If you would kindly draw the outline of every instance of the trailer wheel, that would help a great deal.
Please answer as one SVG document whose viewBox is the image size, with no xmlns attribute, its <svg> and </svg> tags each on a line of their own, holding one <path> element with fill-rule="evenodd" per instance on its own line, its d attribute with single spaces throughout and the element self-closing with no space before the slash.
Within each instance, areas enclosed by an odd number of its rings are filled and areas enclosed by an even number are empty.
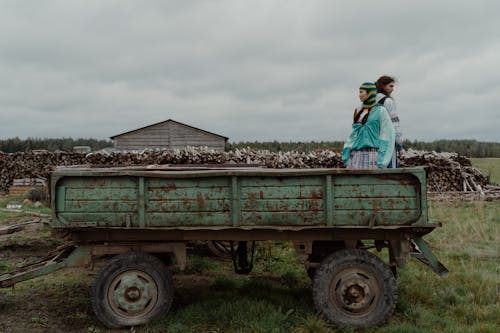
<svg viewBox="0 0 500 333">
<path fill-rule="evenodd" d="M 237 251 L 238 244 L 236 241 L 234 245 L 233 243 L 232 245 L 230 241 L 207 241 L 207 244 L 208 248 L 211 252 L 211 253 L 217 257 L 225 259 L 231 259 L 231 252 L 232 254 L 231 245 L 235 251 L 236 249 Z"/>
<path fill-rule="evenodd" d="M 356 328 L 360 328 L 376 326 L 385 322 L 395 309 L 397 298 L 397 288 L 396 281 L 389 267 L 375 255 L 365 250 L 357 249 L 344 249 L 336 252 L 326 258 L 317 270 L 313 282 L 313 298 L 316 307 L 326 320 L 339 327 L 350 326 Z"/>
<path fill-rule="evenodd" d="M 105 267 L 99 273 L 92 287 L 92 306 L 97 317 L 106 327 L 113 328 L 141 325 L 149 321 L 166 315 L 170 309 L 173 299 L 173 291 L 171 275 L 167 267 L 157 258 L 144 252 L 130 252 L 118 255 L 109 261 Z"/>
</svg>

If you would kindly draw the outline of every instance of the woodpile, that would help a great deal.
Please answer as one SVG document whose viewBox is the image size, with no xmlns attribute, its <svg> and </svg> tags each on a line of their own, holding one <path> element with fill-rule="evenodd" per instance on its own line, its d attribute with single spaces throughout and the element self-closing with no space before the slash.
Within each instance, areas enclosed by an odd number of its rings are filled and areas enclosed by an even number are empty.
<svg viewBox="0 0 500 333">
<path fill-rule="evenodd" d="M 488 184 L 488 180 L 486 176 L 482 174 L 479 170 L 473 167 L 469 159 L 455 153 L 442 153 L 418 151 L 414 151 L 410 149 L 401 159 L 401 167 L 425 166 L 427 171 L 427 177 L 428 191 L 433 192 L 448 192 L 452 191 L 469 192 L 475 192 L 482 193 L 484 186 Z"/>
<path fill-rule="evenodd" d="M 467 192 L 459 191 L 437 192 L 428 192 L 428 198 L 437 201 L 454 201 L 458 200 L 463 201 L 474 201 L 478 200 L 487 201 L 493 201 L 500 200 L 500 186 L 494 185 L 487 185 L 482 188 L 482 192 Z"/>
<path fill-rule="evenodd" d="M 247 149 L 235 149 L 234 151 L 222 152 L 204 149 L 189 147 L 185 149 L 159 150 L 149 150 L 134 152 L 91 153 L 86 156 L 86 162 L 92 165 L 113 166 L 147 165 L 151 164 L 166 165 L 192 164 L 197 165 L 207 164 L 211 165 L 224 164 L 244 164 L 265 166 L 271 168 L 335 168 L 344 167 L 339 155 L 332 151 L 321 151 L 308 153 L 290 152 L 282 152 L 274 153 L 267 151 Z"/>
<path fill-rule="evenodd" d="M 74 165 L 87 163 L 85 161 L 85 154 L 58 152 L 37 151 L 35 152 L 22 152 L 6 154 L 6 153 L 0 152 L 0 192 L 8 192 L 8 188 L 12 185 L 14 179 L 19 178 L 48 178 L 55 166 L 62 165 Z"/>
<path fill-rule="evenodd" d="M 7 154 L 0 152 L 0 192 L 7 192 L 10 185 L 15 178 L 35 177 L 48 178 L 51 171 L 57 166 L 65 165 L 116 166 L 162 165 L 219 165 L 223 164 L 240 165 L 255 165 L 273 168 L 339 168 L 344 167 L 338 153 L 328 150 L 321 150 L 308 153 L 298 152 L 280 152 L 276 153 L 264 150 L 238 149 L 227 152 L 222 152 L 200 148 L 188 148 L 182 149 L 133 151 L 131 152 L 98 152 L 89 154 L 74 152 L 28 152 Z M 486 177 L 473 167 L 467 158 L 452 153 L 418 152 L 409 150 L 401 162 L 402 166 L 426 166 L 428 173 L 428 190 L 433 191 L 443 192 L 452 191 L 480 191 L 487 183 Z"/>
</svg>

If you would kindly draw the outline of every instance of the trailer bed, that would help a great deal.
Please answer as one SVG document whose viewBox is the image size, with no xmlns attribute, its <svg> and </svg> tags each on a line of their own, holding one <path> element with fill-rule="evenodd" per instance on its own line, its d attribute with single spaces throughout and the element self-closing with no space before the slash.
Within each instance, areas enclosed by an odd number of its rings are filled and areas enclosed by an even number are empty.
<svg viewBox="0 0 500 333">
<path fill-rule="evenodd" d="M 215 230 L 235 228 L 250 229 L 300 230 L 310 228 L 393 228 L 413 226 L 430 227 L 427 217 L 425 171 L 421 168 L 360 171 L 341 169 L 310 169 L 220 168 L 200 169 L 184 168 L 71 168 L 58 168 L 52 177 L 52 187 L 53 227 L 63 229 L 114 229 L 127 230 L 148 229 L 161 230 L 178 229 L 189 230 L 210 229 Z"/>
</svg>

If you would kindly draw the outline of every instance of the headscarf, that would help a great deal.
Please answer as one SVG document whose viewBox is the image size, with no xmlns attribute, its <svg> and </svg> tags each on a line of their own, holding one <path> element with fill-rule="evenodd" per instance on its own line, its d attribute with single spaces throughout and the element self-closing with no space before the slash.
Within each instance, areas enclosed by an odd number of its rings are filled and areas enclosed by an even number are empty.
<svg viewBox="0 0 500 333">
<path fill-rule="evenodd" d="M 363 109 L 370 109 L 376 105 L 377 104 L 376 99 L 377 89 L 375 84 L 371 82 L 366 82 L 362 83 L 359 89 L 365 90 L 368 94 L 368 98 L 364 101 L 362 105 Z"/>
</svg>

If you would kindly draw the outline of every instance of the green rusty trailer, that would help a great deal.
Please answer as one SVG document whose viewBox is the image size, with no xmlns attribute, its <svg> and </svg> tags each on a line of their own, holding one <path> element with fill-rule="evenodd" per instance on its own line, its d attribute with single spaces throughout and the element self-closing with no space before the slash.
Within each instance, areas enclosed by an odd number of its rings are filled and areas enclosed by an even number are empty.
<svg viewBox="0 0 500 333">
<path fill-rule="evenodd" d="M 421 168 L 373 170 L 319 169 L 298 169 L 171 167 L 152 166 L 148 167 L 104 168 L 69 167 L 59 168 L 51 175 L 52 227 L 55 233 L 69 241 L 68 245 L 36 263 L 0 276 L 0 287 L 4 287 L 66 267 L 84 266 L 91 267 L 95 261 L 105 258 L 107 263 L 97 276 L 92 291 L 93 308 L 98 318 L 108 327 L 135 326 L 167 314 L 172 303 L 173 295 L 169 266 L 176 266 L 182 271 L 186 265 L 186 243 L 196 241 L 208 241 L 218 244 L 232 257 L 236 273 L 247 274 L 252 270 L 255 241 L 284 240 L 293 242 L 299 259 L 305 266 L 313 284 L 313 299 L 317 308 L 328 321 L 339 326 L 369 327 L 382 323 L 393 313 L 396 303 L 396 267 L 402 267 L 410 256 L 414 256 L 441 275 L 448 271 L 435 257 L 422 237 L 441 225 L 428 221 L 427 210 L 425 170 Z M 388 248 L 388 263 L 384 263 L 374 252 Z"/>
</svg>

